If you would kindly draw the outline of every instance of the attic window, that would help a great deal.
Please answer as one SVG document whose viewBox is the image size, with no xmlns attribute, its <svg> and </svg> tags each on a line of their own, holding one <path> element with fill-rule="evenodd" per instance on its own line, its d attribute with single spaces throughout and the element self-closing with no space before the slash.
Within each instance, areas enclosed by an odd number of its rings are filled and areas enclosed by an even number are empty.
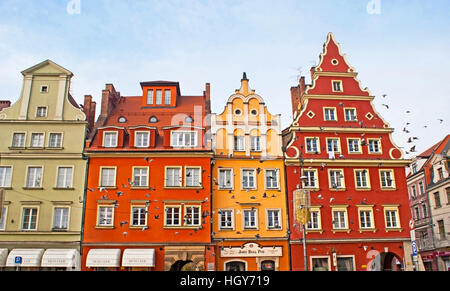
<svg viewBox="0 0 450 291">
<path fill-rule="evenodd" d="M 118 122 L 120 123 L 124 123 L 128 120 L 126 118 L 122 116 L 123 117 L 119 117 Z"/>
<path fill-rule="evenodd" d="M 259 113 L 258 112 L 256 109 L 252 109 L 254 110 L 251 110 L 251 114 L 254 116 L 255 116 Z"/>
<path fill-rule="evenodd" d="M 192 123 L 193 121 L 192 117 L 189 116 L 185 118 L 185 122 L 188 123 Z"/>
<path fill-rule="evenodd" d="M 157 123 L 158 121 L 158 119 L 156 117 L 152 116 L 151 118 L 150 116 L 149 122 L 152 123 Z"/>
<path fill-rule="evenodd" d="M 40 92 L 43 93 L 48 93 L 48 89 L 49 89 L 48 85 L 42 85 L 41 88 Z"/>
<path fill-rule="evenodd" d="M 240 113 L 242 113 L 240 109 L 236 109 L 235 111 L 235 115 L 239 115 L 238 116 L 242 114 Z"/>
<path fill-rule="evenodd" d="M 332 59 L 331 62 L 334 66 L 335 64 L 335 66 L 339 64 L 338 60 L 336 59 Z"/>
</svg>

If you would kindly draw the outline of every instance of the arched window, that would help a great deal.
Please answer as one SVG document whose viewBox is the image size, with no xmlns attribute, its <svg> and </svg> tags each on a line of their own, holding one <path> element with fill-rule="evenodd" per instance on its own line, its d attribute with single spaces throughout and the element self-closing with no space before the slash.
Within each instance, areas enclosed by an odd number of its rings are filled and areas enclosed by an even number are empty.
<svg viewBox="0 0 450 291">
<path fill-rule="evenodd" d="M 158 120 L 155 116 L 151 116 L 153 117 L 150 117 L 149 122 L 152 123 L 157 123 L 158 121 Z"/>
</svg>

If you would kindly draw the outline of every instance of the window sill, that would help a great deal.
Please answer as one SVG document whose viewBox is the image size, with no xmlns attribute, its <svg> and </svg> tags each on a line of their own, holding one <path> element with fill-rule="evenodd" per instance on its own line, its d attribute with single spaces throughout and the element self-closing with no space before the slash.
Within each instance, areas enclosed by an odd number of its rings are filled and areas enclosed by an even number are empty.
<svg viewBox="0 0 450 291">
<path fill-rule="evenodd" d="M 329 188 L 330 191 L 337 191 L 335 192 L 342 191 L 346 191 L 346 188 Z"/>
<path fill-rule="evenodd" d="M 97 225 L 96 224 L 95 229 L 115 229 L 115 227 L 113 226 L 101 226 Z"/>
<path fill-rule="evenodd" d="M 365 232 L 372 232 L 374 233 L 378 230 L 375 228 L 359 228 L 359 231 L 360 233 Z"/>
<path fill-rule="evenodd" d="M 164 186 L 164 189 L 180 189 L 184 190 L 193 189 L 205 189 L 201 186 Z"/>
<path fill-rule="evenodd" d="M 42 187 L 22 187 L 22 189 L 27 190 L 44 190 L 44 188 Z"/>
<path fill-rule="evenodd" d="M 392 232 L 392 231 L 394 232 L 399 231 L 397 232 L 402 232 L 403 230 L 403 228 L 385 228 L 385 231 L 388 232 Z"/>
<path fill-rule="evenodd" d="M 131 225 L 130 224 L 129 229 L 141 229 L 145 227 L 148 228 L 148 225 Z"/>
<path fill-rule="evenodd" d="M 129 188 L 132 190 L 141 190 L 150 189 L 150 187 L 148 186 L 133 186 Z"/>
<path fill-rule="evenodd" d="M 323 229 L 306 229 L 306 234 L 311 233 L 318 233 L 322 234 L 324 231 Z"/>
<path fill-rule="evenodd" d="M 358 191 L 370 191 L 373 189 L 369 188 L 360 188 L 356 187 L 355 190 Z"/>
<path fill-rule="evenodd" d="M 0 186 L 0 189 L 8 190 L 12 190 L 13 188 L 10 186 L 8 186 L 4 187 Z"/>
<path fill-rule="evenodd" d="M 398 189 L 394 188 L 385 188 L 381 187 L 381 190 L 384 191 L 395 191 Z"/>
<path fill-rule="evenodd" d="M 201 225 L 190 226 L 184 225 L 186 226 L 166 226 L 166 225 L 162 227 L 165 229 L 200 229 L 201 227 Z"/>
<path fill-rule="evenodd" d="M 333 234 L 337 232 L 343 232 L 350 233 L 351 231 L 351 229 L 332 229 L 332 232 Z"/>
<path fill-rule="evenodd" d="M 50 230 L 53 232 L 68 232 L 68 229 L 62 229 L 54 228 Z"/>
<path fill-rule="evenodd" d="M 99 186 L 96 188 L 100 189 L 113 190 L 117 189 L 117 186 Z"/>
<path fill-rule="evenodd" d="M 73 187 L 53 187 L 54 190 L 75 190 L 75 188 Z"/>
</svg>

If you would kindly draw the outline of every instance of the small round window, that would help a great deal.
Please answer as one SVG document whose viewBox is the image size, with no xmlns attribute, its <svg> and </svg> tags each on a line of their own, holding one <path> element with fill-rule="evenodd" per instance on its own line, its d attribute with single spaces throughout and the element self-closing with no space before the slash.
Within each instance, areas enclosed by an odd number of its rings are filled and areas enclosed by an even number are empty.
<svg viewBox="0 0 450 291">
<path fill-rule="evenodd" d="M 259 113 L 258 112 L 256 109 L 252 109 L 254 110 L 251 110 L 251 114 L 254 116 L 255 116 Z"/>
<path fill-rule="evenodd" d="M 336 59 L 332 59 L 331 63 L 336 66 L 337 65 L 339 64 L 338 60 Z"/>
<path fill-rule="evenodd" d="M 126 118 L 122 116 L 122 118 L 121 116 L 118 120 L 119 123 L 124 123 L 128 120 Z"/>
<path fill-rule="evenodd" d="M 157 118 L 153 116 L 154 117 L 151 117 L 149 121 L 150 123 L 154 123 L 158 122 L 158 119 Z"/>
<path fill-rule="evenodd" d="M 242 111 L 240 109 L 236 109 L 235 112 L 236 115 L 241 115 Z"/>
<path fill-rule="evenodd" d="M 185 122 L 188 123 L 192 123 L 193 121 L 192 117 L 189 117 L 189 116 L 185 118 Z"/>
</svg>

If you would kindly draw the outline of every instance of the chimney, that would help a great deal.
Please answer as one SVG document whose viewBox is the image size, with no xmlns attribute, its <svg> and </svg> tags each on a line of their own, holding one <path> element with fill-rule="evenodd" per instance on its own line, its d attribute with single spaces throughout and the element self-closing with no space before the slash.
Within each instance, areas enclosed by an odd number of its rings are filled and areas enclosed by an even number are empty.
<svg viewBox="0 0 450 291">
<path fill-rule="evenodd" d="M 314 75 L 316 67 L 314 65 L 313 68 L 312 66 L 310 70 L 311 78 L 311 83 L 314 79 Z"/>
<path fill-rule="evenodd" d="M 292 112 L 295 117 L 297 111 L 298 114 L 299 110 L 299 107 L 301 103 L 301 97 L 304 95 L 306 87 L 305 82 L 305 78 L 306 77 L 302 76 L 299 80 L 299 85 L 296 87 L 291 87 L 291 98 Z"/>
<path fill-rule="evenodd" d="M 0 111 L 5 108 L 10 107 L 11 103 L 11 101 L 7 100 L 0 100 Z"/>
<path fill-rule="evenodd" d="M 204 94 L 205 100 L 205 112 L 206 114 L 210 114 L 211 112 L 211 106 L 210 89 L 210 83 L 206 83 Z"/>
<path fill-rule="evenodd" d="M 100 117 L 107 118 L 113 110 L 118 102 L 120 98 L 120 92 L 116 92 L 115 88 L 114 88 L 113 84 L 106 84 L 105 88 L 102 92 L 102 100 Z"/>
<path fill-rule="evenodd" d="M 85 113 L 87 122 L 88 122 L 88 130 L 90 131 L 93 129 L 95 121 L 96 103 L 97 102 L 92 101 L 92 96 L 90 95 L 85 95 L 84 98 L 83 112 Z"/>
</svg>

